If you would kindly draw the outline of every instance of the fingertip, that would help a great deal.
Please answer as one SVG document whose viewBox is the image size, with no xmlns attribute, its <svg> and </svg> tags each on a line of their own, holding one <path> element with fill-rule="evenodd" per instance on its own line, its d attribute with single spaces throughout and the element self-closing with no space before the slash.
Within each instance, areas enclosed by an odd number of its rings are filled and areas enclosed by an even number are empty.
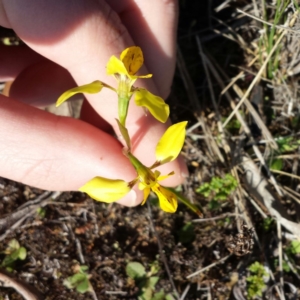
<svg viewBox="0 0 300 300">
<path fill-rule="evenodd" d="M 178 164 L 179 172 L 182 179 L 182 182 L 186 180 L 189 176 L 189 172 L 187 166 L 187 165 L 183 156 L 179 156 L 177 160 Z"/>
<path fill-rule="evenodd" d="M 142 191 L 138 190 L 135 186 L 126 196 L 121 199 L 117 201 L 117 203 L 128 207 L 133 207 L 139 205 L 143 200 L 143 195 Z"/>
</svg>

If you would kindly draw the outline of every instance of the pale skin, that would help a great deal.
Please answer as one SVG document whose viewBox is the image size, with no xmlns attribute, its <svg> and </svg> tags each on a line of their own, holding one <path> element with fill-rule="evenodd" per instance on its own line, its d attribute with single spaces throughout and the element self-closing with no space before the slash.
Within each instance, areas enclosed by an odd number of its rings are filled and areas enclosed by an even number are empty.
<svg viewBox="0 0 300 300">
<path fill-rule="evenodd" d="M 169 93 L 175 66 L 175 37 L 177 22 L 177 4 L 175 0 L 121 0 L 83 0 L 62 0 L 58 1 L 38 0 L 1 0 L 0 5 L 0 25 L 13 29 L 28 46 L 13 48 L 0 47 L 0 81 L 15 80 L 11 88 L 9 98 L 0 94 L 0 176 L 43 189 L 64 191 L 69 190 L 76 190 L 95 176 L 131 181 L 137 176 L 128 159 L 122 153 L 123 146 L 111 133 L 111 128 L 118 133 L 115 119 L 117 115 L 117 97 L 112 91 L 103 89 L 100 94 L 87 95 L 81 114 L 81 120 L 56 116 L 35 107 L 54 102 L 61 93 L 77 84 L 82 85 L 98 79 L 116 87 L 116 80 L 106 75 L 105 66 L 111 54 L 118 56 L 125 48 L 135 45 L 140 46 L 144 52 L 145 64 L 139 74 L 153 73 L 153 78 L 137 81 L 134 85 L 146 88 L 153 93 L 165 99 Z M 155 146 L 169 125 L 160 123 L 131 101 L 126 125 L 132 138 L 134 155 L 148 167 L 155 162 Z M 164 175 L 174 170 L 175 174 L 162 182 L 167 186 L 175 186 L 182 183 L 187 173 L 184 161 L 180 158 L 175 161 L 162 166 L 160 170 Z M 133 206 L 142 202 L 142 192 L 136 188 L 118 202 L 128 206 Z"/>
</svg>

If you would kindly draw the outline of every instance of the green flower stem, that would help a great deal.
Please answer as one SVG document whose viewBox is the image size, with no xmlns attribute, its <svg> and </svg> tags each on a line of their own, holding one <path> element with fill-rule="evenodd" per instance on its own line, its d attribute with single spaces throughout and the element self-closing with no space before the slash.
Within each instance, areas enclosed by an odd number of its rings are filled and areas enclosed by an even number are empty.
<svg viewBox="0 0 300 300">
<path fill-rule="evenodd" d="M 129 103 L 130 98 L 128 97 L 123 97 L 119 95 L 118 98 L 118 108 L 119 120 L 121 124 L 125 127 L 126 120 L 128 111 Z"/>
<path fill-rule="evenodd" d="M 137 172 L 139 176 L 140 177 L 144 179 L 147 178 L 154 181 L 156 179 L 151 177 L 153 176 L 150 175 L 154 174 L 150 171 L 150 169 L 144 166 L 131 152 L 127 152 L 126 155 Z"/>
<path fill-rule="evenodd" d="M 173 188 L 163 187 L 170 191 L 174 193 L 180 201 L 184 204 L 191 210 L 199 216 L 199 218 L 203 218 L 203 214 L 197 206 L 193 204 L 186 198 L 180 193 L 176 191 Z M 202 210 L 202 207 L 201 208 Z"/>
</svg>

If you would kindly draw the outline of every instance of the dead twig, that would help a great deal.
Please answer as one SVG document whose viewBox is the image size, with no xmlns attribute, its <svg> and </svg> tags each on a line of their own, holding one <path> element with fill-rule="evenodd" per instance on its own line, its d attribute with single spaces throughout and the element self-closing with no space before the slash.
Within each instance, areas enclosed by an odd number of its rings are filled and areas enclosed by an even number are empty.
<svg viewBox="0 0 300 300">
<path fill-rule="evenodd" d="M 46 192 L 47 196 L 46 198 L 39 196 L 41 197 L 39 197 L 31 203 L 35 203 L 28 206 L 27 205 L 20 210 L 19 210 L 14 214 L 12 216 L 8 216 L 1 220 L 0 221 L 2 224 L 2 228 L 0 227 L 2 231 L 6 229 L 5 233 L 0 236 L 0 241 L 4 240 L 8 234 L 12 232 L 22 224 L 27 218 L 32 216 L 36 214 L 38 208 L 47 206 L 50 203 L 61 195 L 61 192 L 54 192 L 50 193 Z"/>
<path fill-rule="evenodd" d="M 25 298 L 23 299 L 30 300 L 43 300 L 44 298 L 40 293 L 32 287 L 16 279 L 12 278 L 10 274 L 8 274 L 5 270 L 1 269 L 0 272 L 0 285 L 3 287 L 12 288 L 15 290 Z"/>
<path fill-rule="evenodd" d="M 207 270 L 208 270 L 213 267 L 227 260 L 232 254 L 230 254 L 217 261 L 197 271 L 191 274 L 186 277 L 188 279 L 197 275 Z"/>
<path fill-rule="evenodd" d="M 155 236 L 156 237 L 159 250 L 160 256 L 164 264 L 164 266 L 168 275 L 173 291 L 178 299 L 180 298 L 174 282 L 172 276 L 166 257 L 163 250 L 163 246 L 162 245 L 158 234 L 153 223 L 153 220 L 151 207 L 148 200 L 147 204 L 150 226 L 151 230 Z"/>
</svg>

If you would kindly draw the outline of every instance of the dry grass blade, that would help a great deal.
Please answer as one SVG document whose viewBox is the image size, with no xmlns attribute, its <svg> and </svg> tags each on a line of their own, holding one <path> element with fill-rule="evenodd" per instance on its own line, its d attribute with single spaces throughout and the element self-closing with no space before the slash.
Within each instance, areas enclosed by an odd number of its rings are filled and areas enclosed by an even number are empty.
<svg viewBox="0 0 300 300">
<path fill-rule="evenodd" d="M 217 156 L 223 163 L 224 159 L 211 133 L 210 128 L 206 124 L 203 114 L 199 113 L 201 112 L 200 102 L 197 95 L 195 87 L 186 68 L 185 63 L 178 46 L 177 55 L 177 64 L 181 74 L 190 102 L 193 108 L 194 114 L 198 121 L 198 123 L 201 127 L 204 132 L 205 140 L 207 147 L 212 157 Z"/>
<path fill-rule="evenodd" d="M 249 101 L 247 101 L 247 97 L 249 96 L 251 91 L 253 88 L 259 81 L 270 59 L 275 52 L 280 43 L 285 35 L 286 35 L 287 31 L 283 31 L 278 38 L 265 60 L 260 69 L 251 83 L 247 90 L 242 97 L 231 114 L 229 116 L 223 124 L 224 128 L 229 122 L 233 116 L 244 102 L 247 106 L 258 125 L 263 131 L 264 135 L 267 135 L 267 140 L 269 140 L 271 145 L 274 149 L 278 149 L 277 145 L 274 141 L 272 137 L 269 133 L 269 131 L 261 120 L 259 116 Z M 296 19 L 298 15 L 297 11 L 292 18 L 292 19 L 289 25 L 292 26 L 295 22 Z"/>
<path fill-rule="evenodd" d="M 186 277 L 188 279 L 197 275 L 198 275 L 203 272 L 210 269 L 215 266 L 221 263 L 222 263 L 228 259 L 232 254 L 230 254 L 217 261 L 197 271 L 191 274 Z"/>
<path fill-rule="evenodd" d="M 153 223 L 153 220 L 151 207 L 148 200 L 147 204 L 150 226 L 151 230 L 156 237 L 160 256 L 164 264 L 164 266 L 168 275 L 171 286 L 172 286 L 173 292 L 176 296 L 178 300 L 179 298 L 179 294 L 177 290 L 176 286 L 173 280 L 173 276 L 172 275 L 169 267 L 168 262 L 164 253 L 162 244 L 161 242 L 158 234 Z"/>
<path fill-rule="evenodd" d="M 268 22 L 260 18 L 243 11 L 239 9 L 237 9 L 238 12 L 243 14 L 262 23 L 266 24 L 270 26 L 275 27 L 279 29 L 285 30 L 285 31 L 299 34 L 300 32 L 299 30 L 294 30 L 289 27 L 285 26 L 276 25 L 272 24 L 274 23 Z"/>
<path fill-rule="evenodd" d="M 230 96 L 228 92 L 225 92 L 225 96 L 228 100 L 232 108 L 235 113 L 237 118 L 241 124 L 242 127 L 252 143 L 253 150 L 260 161 L 262 166 L 267 170 L 268 175 L 270 178 L 275 188 L 279 195 L 283 195 L 274 177 L 271 172 L 270 172 L 265 160 L 259 149 L 256 144 L 249 127 L 242 116 L 236 108 L 237 108 L 233 100 Z M 223 90 L 225 86 L 220 76 L 210 61 L 208 59 L 207 63 L 210 70 L 218 82 L 220 86 L 221 86 Z M 277 149 L 278 147 L 273 138 L 268 129 L 264 131 L 269 137 L 270 135 L 269 140 L 270 142 L 270 139 L 275 142 Z M 261 128 L 266 128 L 258 114 L 255 111 L 254 115 L 258 115 L 256 121 L 260 120 L 259 122 L 263 124 Z M 248 103 L 248 101 L 252 108 L 253 108 L 251 104 L 246 98 L 245 100 L 247 104 Z M 238 88 L 235 84 L 236 88 Z"/>
<path fill-rule="evenodd" d="M 291 221 L 286 211 L 277 197 L 271 190 L 267 181 L 262 175 L 257 167 L 251 159 L 245 156 L 241 156 L 240 161 L 245 173 L 244 177 L 246 185 L 250 194 L 252 195 L 264 205 L 272 216 L 276 217 L 277 221 L 288 230 L 300 238 L 300 224 Z"/>
<path fill-rule="evenodd" d="M 37 197 L 37 199 L 27 202 L 25 206 L 24 207 L 20 207 L 17 212 L 13 213 L 7 217 L 0 219 L 0 232 L 6 230 L 0 237 L 0 241 L 4 240 L 8 234 L 12 232 L 17 228 L 29 217 L 37 213 L 37 209 L 41 207 L 44 207 L 59 197 L 62 193 L 60 192 L 46 192 L 41 195 L 42 196 Z"/>
</svg>

